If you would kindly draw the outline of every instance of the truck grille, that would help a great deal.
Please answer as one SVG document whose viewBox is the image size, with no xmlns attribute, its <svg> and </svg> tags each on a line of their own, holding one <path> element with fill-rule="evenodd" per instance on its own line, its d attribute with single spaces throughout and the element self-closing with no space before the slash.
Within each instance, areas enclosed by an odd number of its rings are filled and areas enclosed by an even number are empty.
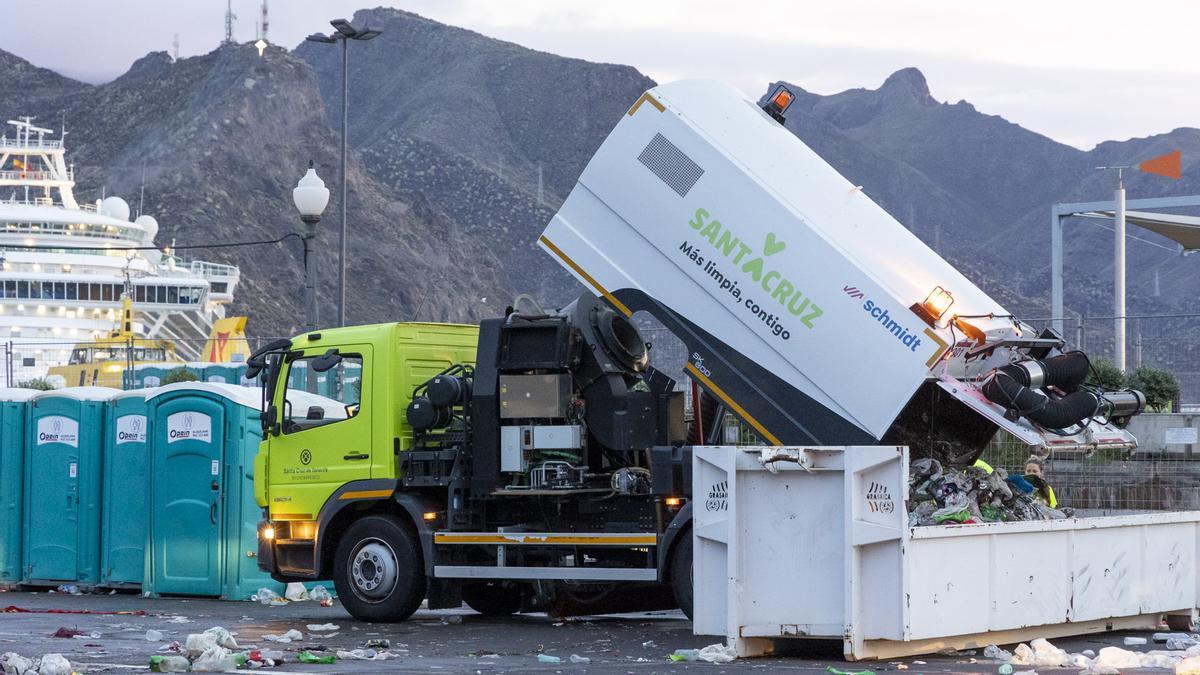
<svg viewBox="0 0 1200 675">
<path fill-rule="evenodd" d="M 682 197 L 688 193 L 704 173 L 703 169 L 661 134 L 658 132 L 638 157 L 639 161 L 648 168 L 674 191 Z"/>
</svg>

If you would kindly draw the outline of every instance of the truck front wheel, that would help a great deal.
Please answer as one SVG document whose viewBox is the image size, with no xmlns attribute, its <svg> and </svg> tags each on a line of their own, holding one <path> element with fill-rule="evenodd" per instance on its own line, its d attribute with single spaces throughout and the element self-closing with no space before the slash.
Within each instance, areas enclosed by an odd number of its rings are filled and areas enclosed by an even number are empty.
<svg viewBox="0 0 1200 675">
<path fill-rule="evenodd" d="M 364 517 L 348 527 L 338 543 L 334 563 L 334 583 L 340 600 L 350 614 L 360 620 L 372 622 L 392 622 L 405 620 L 415 612 L 425 597 L 426 585 L 422 556 L 417 539 L 401 521 L 392 516 L 375 515 Z"/>
</svg>

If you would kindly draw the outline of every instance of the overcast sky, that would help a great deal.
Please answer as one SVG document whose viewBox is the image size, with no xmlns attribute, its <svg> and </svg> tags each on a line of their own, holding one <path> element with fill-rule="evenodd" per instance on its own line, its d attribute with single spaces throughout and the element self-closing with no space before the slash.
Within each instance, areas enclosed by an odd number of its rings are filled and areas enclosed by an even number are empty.
<svg viewBox="0 0 1200 675">
<path fill-rule="evenodd" d="M 1099 142 L 1162 133 L 1181 126 L 1200 127 L 1200 4 L 1193 0 L 1121 2 L 1110 0 L 879 0 L 589 0 L 402 0 L 382 3 L 544 51 L 596 61 L 630 64 L 658 81 L 692 77 L 721 78 L 756 96 L 770 80 L 785 79 L 822 94 L 858 87 L 876 88 L 891 71 L 917 65 L 926 75 L 935 98 L 952 102 L 965 98 L 983 112 L 996 114 L 1060 141 L 1087 149 Z M 3 3 L 6 30 L 0 31 L 0 48 L 67 75 L 92 82 L 111 80 L 148 51 L 169 50 L 177 33 L 182 56 L 209 52 L 223 36 L 225 0 L 10 0 Z M 308 33 L 328 29 L 327 20 L 378 4 L 379 0 L 270 0 L 270 41 L 293 48 Z M 253 41 L 261 0 L 233 0 L 238 41 Z"/>
</svg>

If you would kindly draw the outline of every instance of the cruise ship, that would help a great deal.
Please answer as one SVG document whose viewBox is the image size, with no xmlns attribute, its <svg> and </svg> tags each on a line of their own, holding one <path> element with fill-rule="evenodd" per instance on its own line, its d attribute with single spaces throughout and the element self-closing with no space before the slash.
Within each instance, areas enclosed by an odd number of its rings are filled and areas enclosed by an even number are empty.
<svg viewBox="0 0 1200 675">
<path fill-rule="evenodd" d="M 168 248 L 154 247 L 159 225 L 152 216 L 139 214 L 132 221 L 129 204 L 116 195 L 82 205 L 74 199 L 74 167 L 66 162 L 62 135 L 34 125 L 30 116 L 8 121 L 0 140 L 0 342 L 26 374 L 38 374 L 71 360 L 74 344 L 106 336 L 120 320 L 123 294 L 128 293 L 133 303 L 136 335 L 172 341 L 179 358 L 198 361 L 214 322 L 222 318 L 236 291 L 240 272 L 235 266 L 201 261 L 185 262 Z"/>
</svg>

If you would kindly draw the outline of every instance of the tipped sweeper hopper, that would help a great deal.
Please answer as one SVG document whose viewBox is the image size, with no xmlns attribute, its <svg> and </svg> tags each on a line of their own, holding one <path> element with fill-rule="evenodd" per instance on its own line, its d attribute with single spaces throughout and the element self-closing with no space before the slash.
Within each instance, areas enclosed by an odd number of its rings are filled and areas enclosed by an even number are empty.
<svg viewBox="0 0 1200 675">
<path fill-rule="evenodd" d="M 771 651 L 778 640 L 811 637 L 842 639 L 848 658 L 869 658 L 1152 624 L 1165 614 L 1190 618 L 1197 604 L 1198 512 L 913 528 L 906 510 L 910 458 L 935 457 L 951 465 L 968 466 L 1002 428 L 1039 453 L 1133 449 L 1137 440 L 1123 428 L 1145 405 L 1139 391 L 1104 391 L 1085 384 L 1090 362 L 1055 333 L 1022 322 L 934 252 L 782 125 L 794 95 L 780 86 L 761 104 L 716 81 L 683 81 L 656 87 L 637 99 L 596 153 L 538 243 L 587 287 L 625 315 L 649 312 L 687 345 L 687 375 L 773 447 L 693 447 L 692 492 L 696 630 L 723 633 L 742 656 Z"/>
</svg>

